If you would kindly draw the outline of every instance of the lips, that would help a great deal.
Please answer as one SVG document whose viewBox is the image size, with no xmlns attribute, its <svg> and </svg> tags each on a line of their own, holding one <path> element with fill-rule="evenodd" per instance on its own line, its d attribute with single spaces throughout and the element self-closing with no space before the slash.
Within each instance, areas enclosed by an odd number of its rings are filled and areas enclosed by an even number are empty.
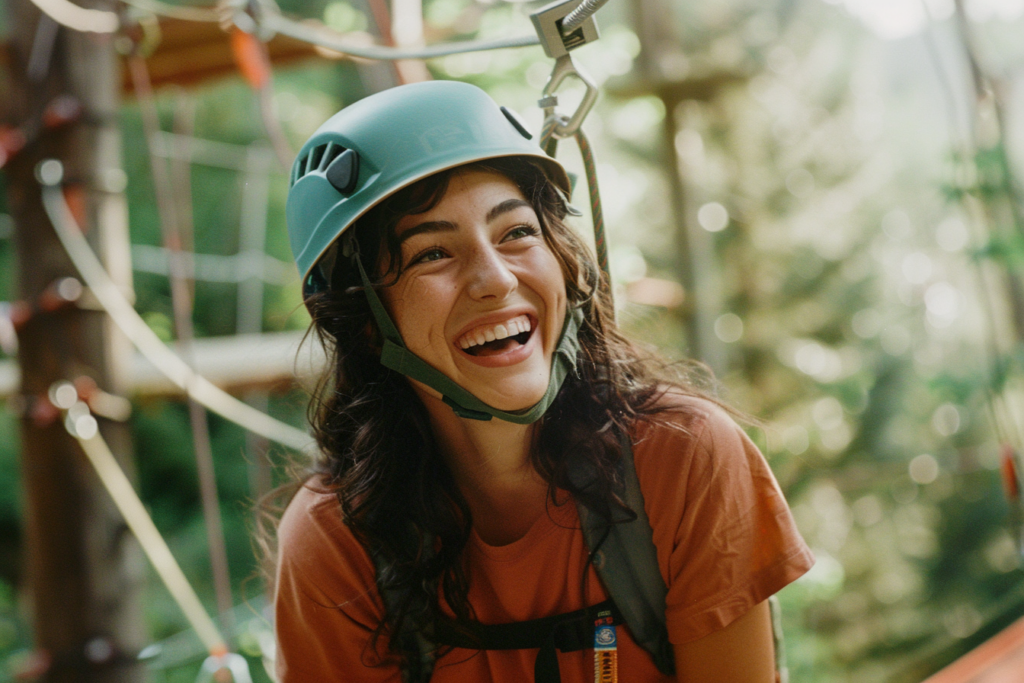
<svg viewBox="0 0 1024 683">
<path fill-rule="evenodd" d="M 462 357 L 476 364 L 488 367 L 497 367 L 516 364 L 530 356 L 536 344 L 537 321 L 528 314 L 491 316 L 486 323 L 476 325 L 460 335 L 453 344 L 462 350 Z"/>
</svg>

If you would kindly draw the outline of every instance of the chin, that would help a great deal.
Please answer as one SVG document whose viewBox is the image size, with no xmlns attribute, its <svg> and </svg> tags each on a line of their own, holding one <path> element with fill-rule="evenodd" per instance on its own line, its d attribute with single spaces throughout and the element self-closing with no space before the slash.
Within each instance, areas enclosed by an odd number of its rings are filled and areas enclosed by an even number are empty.
<svg viewBox="0 0 1024 683">
<path fill-rule="evenodd" d="M 530 408 L 542 400 L 547 389 L 546 383 L 543 387 L 534 387 L 527 391 L 514 391 L 504 392 L 494 397 L 494 400 L 485 400 L 485 402 L 497 409 L 507 412 L 512 412 L 526 410 Z"/>
</svg>

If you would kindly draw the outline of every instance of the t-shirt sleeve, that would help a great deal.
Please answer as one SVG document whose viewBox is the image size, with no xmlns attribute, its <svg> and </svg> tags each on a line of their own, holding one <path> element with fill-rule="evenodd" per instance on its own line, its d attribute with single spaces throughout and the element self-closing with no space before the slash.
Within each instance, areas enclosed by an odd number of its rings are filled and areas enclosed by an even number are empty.
<svg viewBox="0 0 1024 683">
<path fill-rule="evenodd" d="M 344 523 L 337 499 L 329 493 L 315 491 L 307 485 L 300 490 L 287 508 L 278 529 L 278 561 L 275 601 L 275 627 L 277 638 L 276 670 L 279 683 L 308 683 L 321 681 L 396 682 L 402 680 L 397 664 L 383 665 L 377 652 L 386 652 L 387 638 L 382 636 L 375 651 L 370 645 L 372 632 L 385 612 L 375 586 L 373 562 Z"/>
<path fill-rule="evenodd" d="M 692 641 L 723 628 L 806 572 L 814 564 L 813 556 L 800 536 L 776 480 L 762 454 L 741 429 L 722 409 L 707 401 L 686 398 L 678 428 L 652 424 L 641 433 L 635 448 L 636 465 L 658 552 L 659 565 L 668 587 L 666 615 L 670 641 L 678 644 Z"/>
</svg>

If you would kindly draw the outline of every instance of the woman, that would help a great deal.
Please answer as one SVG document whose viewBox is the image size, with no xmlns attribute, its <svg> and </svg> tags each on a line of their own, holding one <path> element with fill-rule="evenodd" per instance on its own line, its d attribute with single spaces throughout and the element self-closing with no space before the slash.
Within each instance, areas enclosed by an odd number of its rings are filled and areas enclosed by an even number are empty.
<svg viewBox="0 0 1024 683">
<path fill-rule="evenodd" d="M 594 616 L 588 608 L 609 599 L 584 540 L 575 503 L 604 519 L 649 518 L 660 578 L 667 588 L 663 616 L 676 674 L 634 642 L 629 624 L 618 628 L 617 666 L 624 681 L 774 681 L 772 634 L 766 599 L 807 570 L 813 562 L 763 457 L 724 411 L 684 382 L 666 380 L 656 360 L 641 355 L 614 327 L 591 255 L 565 222 L 570 184 L 562 166 L 544 155 L 514 116 L 475 87 L 449 81 L 397 87 L 357 102 L 333 117 L 306 143 L 296 163 L 288 203 L 289 230 L 315 332 L 329 350 L 329 370 L 309 411 L 321 452 L 315 474 L 299 489 L 280 523 L 276 610 L 278 678 L 282 681 L 397 681 L 432 667 L 432 681 L 592 680 L 596 671 L 592 651 L 550 645 L 495 650 L 470 647 L 479 624 L 510 624 L 568 614 Z M 630 444 L 643 504 L 633 511 L 623 501 L 623 481 Z"/>
</svg>

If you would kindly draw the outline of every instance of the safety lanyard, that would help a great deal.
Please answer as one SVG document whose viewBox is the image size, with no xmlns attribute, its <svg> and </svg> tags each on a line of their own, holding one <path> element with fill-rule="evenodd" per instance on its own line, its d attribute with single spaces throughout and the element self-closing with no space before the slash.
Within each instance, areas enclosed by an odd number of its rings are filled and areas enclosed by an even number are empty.
<svg viewBox="0 0 1024 683">
<path fill-rule="evenodd" d="M 594 657 L 595 683 L 618 683 L 617 660 L 617 634 L 616 623 L 612 610 L 605 610 L 598 613 L 594 623 Z"/>
<path fill-rule="evenodd" d="M 534 670 L 534 683 L 561 683 L 557 651 L 570 652 L 595 648 L 595 682 L 617 683 L 616 648 L 616 625 L 624 623 L 614 603 L 610 599 L 595 605 L 568 613 L 514 623 L 490 625 L 472 621 L 440 620 L 435 624 L 434 640 L 437 644 L 476 650 L 499 650 L 538 649 Z M 596 650 L 599 638 L 602 643 L 600 653 Z M 612 678 L 603 677 L 609 672 Z"/>
</svg>

